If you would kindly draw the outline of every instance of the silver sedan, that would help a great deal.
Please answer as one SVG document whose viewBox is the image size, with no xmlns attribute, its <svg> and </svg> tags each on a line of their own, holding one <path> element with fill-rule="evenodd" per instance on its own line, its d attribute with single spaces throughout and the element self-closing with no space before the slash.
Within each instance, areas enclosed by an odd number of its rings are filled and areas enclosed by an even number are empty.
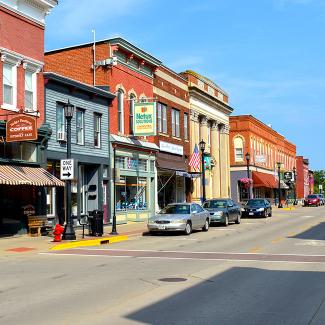
<svg viewBox="0 0 325 325">
<path fill-rule="evenodd" d="M 182 231 L 187 235 L 191 234 L 193 229 L 201 229 L 208 232 L 210 220 L 210 214 L 205 210 L 197 203 L 176 203 L 174 204 L 169 204 L 157 214 L 149 219 L 147 225 L 149 232 L 176 231 Z"/>
</svg>

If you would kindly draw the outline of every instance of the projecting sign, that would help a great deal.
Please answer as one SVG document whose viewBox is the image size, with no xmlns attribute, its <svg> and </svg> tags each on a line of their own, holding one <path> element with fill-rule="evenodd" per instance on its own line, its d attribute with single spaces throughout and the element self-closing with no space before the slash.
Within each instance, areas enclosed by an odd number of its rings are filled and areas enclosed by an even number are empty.
<svg viewBox="0 0 325 325">
<path fill-rule="evenodd" d="M 293 181 L 293 173 L 291 172 L 284 172 L 283 177 L 284 175 L 284 180 L 287 181 Z"/>
<path fill-rule="evenodd" d="M 63 159 L 61 160 L 60 169 L 60 179 L 63 180 L 70 180 L 74 179 L 74 159 Z"/>
<path fill-rule="evenodd" d="M 25 115 L 19 115 L 14 117 L 7 121 L 6 128 L 6 142 L 11 142 L 35 140 L 38 138 L 37 131 L 36 117 L 33 117 Z"/>
<path fill-rule="evenodd" d="M 133 131 L 135 136 L 149 136 L 156 135 L 156 103 L 154 102 L 147 102 L 143 103 L 136 103 L 134 104 L 134 108 Z"/>
</svg>

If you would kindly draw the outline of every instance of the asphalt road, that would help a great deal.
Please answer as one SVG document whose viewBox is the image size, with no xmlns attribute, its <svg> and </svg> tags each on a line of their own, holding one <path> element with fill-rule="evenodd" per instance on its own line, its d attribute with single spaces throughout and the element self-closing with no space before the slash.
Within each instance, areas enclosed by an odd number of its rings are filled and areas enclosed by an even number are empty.
<svg viewBox="0 0 325 325">
<path fill-rule="evenodd" d="M 260 324 L 314 324 L 325 325 L 325 207 L 313 208 L 300 208 L 294 211 L 276 211 L 269 219 L 244 219 L 240 225 L 221 226 L 211 227 L 208 233 L 196 232 L 190 236 L 176 235 L 135 236 L 128 241 L 108 246 L 84 248 L 49 253 L 21 255 L 10 258 L 0 258 L 0 324 L 126 324 L 239 324 L 243 325 Z"/>
</svg>

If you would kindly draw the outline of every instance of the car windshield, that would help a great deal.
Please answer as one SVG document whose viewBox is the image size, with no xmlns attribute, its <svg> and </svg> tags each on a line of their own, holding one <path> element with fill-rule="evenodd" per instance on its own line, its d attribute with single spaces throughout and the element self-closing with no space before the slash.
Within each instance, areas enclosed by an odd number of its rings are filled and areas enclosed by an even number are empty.
<svg viewBox="0 0 325 325">
<path fill-rule="evenodd" d="M 313 199 L 317 198 L 317 195 L 308 195 L 307 199 L 308 198 Z"/>
<path fill-rule="evenodd" d="M 186 204 L 188 205 L 183 204 L 185 205 L 171 205 L 167 206 L 158 213 L 160 214 L 190 214 L 190 205 Z"/>
<path fill-rule="evenodd" d="M 204 203 L 203 207 L 206 208 L 226 208 L 227 206 L 227 201 L 225 200 L 210 200 L 212 201 L 208 201 Z"/>
<path fill-rule="evenodd" d="M 252 206 L 257 206 L 264 205 L 264 203 L 265 203 L 263 199 L 251 199 L 247 201 L 247 205 Z"/>
</svg>

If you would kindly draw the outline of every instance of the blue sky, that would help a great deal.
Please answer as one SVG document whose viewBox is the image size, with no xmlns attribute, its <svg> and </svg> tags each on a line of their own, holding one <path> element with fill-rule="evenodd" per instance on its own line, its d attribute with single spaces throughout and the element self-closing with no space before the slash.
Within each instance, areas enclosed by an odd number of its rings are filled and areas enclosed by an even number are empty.
<svg viewBox="0 0 325 325">
<path fill-rule="evenodd" d="M 325 83 L 325 0 L 180 0 L 176 1 L 164 0 L 61 0 L 58 5 L 47 18 L 45 46 L 47 50 L 92 41 L 93 37 L 91 30 L 95 29 L 97 39 L 121 36 L 161 60 L 166 65 L 178 72 L 188 69 L 194 70 L 208 77 L 229 93 L 231 106 L 235 108 L 234 115 L 251 114 L 267 124 L 271 123 L 274 129 L 297 145 L 297 154 L 309 158 L 312 169 L 325 169 L 323 146 L 324 142 L 325 112 L 323 105 L 323 98 Z"/>
</svg>

